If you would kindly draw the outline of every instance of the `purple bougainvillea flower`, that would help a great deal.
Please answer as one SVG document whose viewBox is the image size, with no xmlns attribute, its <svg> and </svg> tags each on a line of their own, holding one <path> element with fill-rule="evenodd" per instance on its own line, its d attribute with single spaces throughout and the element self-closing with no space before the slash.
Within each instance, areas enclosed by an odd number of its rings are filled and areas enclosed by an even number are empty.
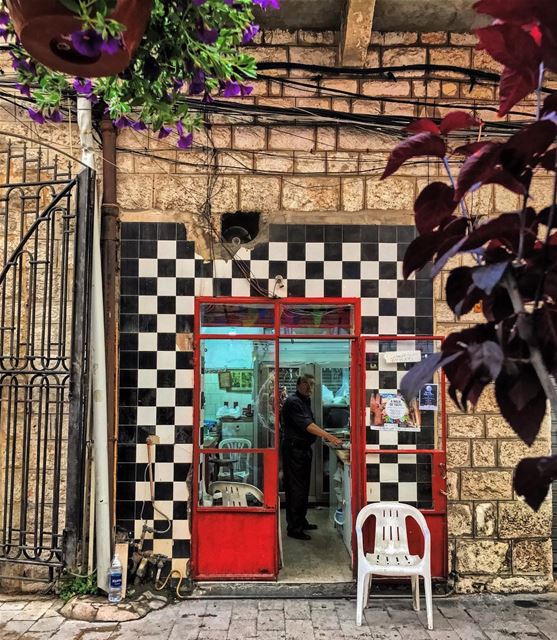
<svg viewBox="0 0 557 640">
<path fill-rule="evenodd" d="M 173 78 L 172 83 L 174 93 L 175 92 L 177 92 L 181 90 L 184 85 L 184 80 L 182 79 L 177 78 Z"/>
<path fill-rule="evenodd" d="M 27 84 L 17 83 L 14 86 L 21 94 L 26 96 L 29 97 L 31 96 L 30 88 Z"/>
<path fill-rule="evenodd" d="M 0 11 L 0 25 L 8 25 L 10 21 L 10 19 L 9 14 L 5 11 Z"/>
<path fill-rule="evenodd" d="M 158 135 L 158 139 L 163 139 L 167 137 L 171 134 L 173 130 L 171 127 L 165 126 L 163 125 L 159 130 Z"/>
<path fill-rule="evenodd" d="M 241 94 L 240 84 L 236 81 L 225 81 L 223 88 L 223 96 L 228 98 L 237 96 Z"/>
<path fill-rule="evenodd" d="M 12 52 L 9 52 L 12 58 L 12 66 L 14 70 L 19 71 L 24 71 L 34 75 L 36 74 L 36 69 L 34 63 L 31 63 L 24 59 L 16 57 Z"/>
<path fill-rule="evenodd" d="M 181 149 L 187 149 L 191 147 L 193 140 L 193 133 L 189 133 L 185 135 L 180 135 L 177 143 L 177 147 Z"/>
<path fill-rule="evenodd" d="M 240 84 L 240 91 L 242 98 L 251 94 L 253 90 L 253 87 L 248 85 L 244 85 Z"/>
<path fill-rule="evenodd" d="M 53 110 L 49 117 L 51 121 L 57 123 L 62 122 L 64 119 L 62 113 L 58 110 Z"/>
<path fill-rule="evenodd" d="M 79 94 L 88 95 L 92 93 L 92 83 L 90 79 L 75 78 L 73 83 L 73 87 L 75 91 Z"/>
<path fill-rule="evenodd" d="M 202 102 L 208 104 L 214 102 L 214 99 L 208 91 L 205 91 L 202 100 Z"/>
<path fill-rule="evenodd" d="M 280 8 L 279 0 L 252 0 L 253 4 L 255 4 L 259 6 L 265 10 L 269 8 L 278 9 Z"/>
<path fill-rule="evenodd" d="M 87 57 L 92 58 L 98 57 L 101 53 L 103 45 L 102 35 L 93 29 L 86 29 L 88 30 L 78 31 L 71 34 L 71 41 L 74 48 L 77 52 Z"/>
<path fill-rule="evenodd" d="M 138 131 L 146 130 L 147 126 L 144 122 L 140 121 L 130 121 L 132 125 L 130 125 L 133 130 Z"/>
<path fill-rule="evenodd" d="M 205 75 L 203 71 L 197 70 L 193 76 L 190 82 L 188 90 L 190 95 L 197 95 L 203 93 L 205 90 Z"/>
<path fill-rule="evenodd" d="M 120 116 L 120 117 L 113 121 L 114 126 L 119 129 L 121 129 L 132 126 L 132 121 L 126 116 Z"/>
<path fill-rule="evenodd" d="M 7 40 L 9 36 L 9 32 L 7 29 L 3 28 L 0 27 L 0 37 L 4 39 L 5 41 Z"/>
<path fill-rule="evenodd" d="M 244 32 L 243 34 L 242 41 L 243 44 L 246 44 L 252 41 L 255 36 L 256 36 L 260 29 L 259 25 L 254 24 L 250 24 Z"/>
<path fill-rule="evenodd" d="M 29 117 L 38 124 L 44 124 L 46 121 L 45 117 L 41 112 L 31 108 L 27 109 Z"/>
<path fill-rule="evenodd" d="M 113 55 L 119 52 L 123 47 L 123 43 L 120 37 L 108 37 L 108 39 L 103 41 L 101 45 L 101 51 L 110 55 Z"/>
<path fill-rule="evenodd" d="M 197 31 L 198 40 L 206 44 L 211 45 L 215 43 L 218 38 L 219 34 L 218 29 L 214 29 L 206 28 L 203 24 Z"/>
</svg>

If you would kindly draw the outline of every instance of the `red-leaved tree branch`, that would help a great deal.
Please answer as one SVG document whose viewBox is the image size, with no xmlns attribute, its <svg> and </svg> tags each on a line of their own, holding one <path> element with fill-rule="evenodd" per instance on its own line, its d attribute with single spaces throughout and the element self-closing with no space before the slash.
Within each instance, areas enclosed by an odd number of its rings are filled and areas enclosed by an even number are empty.
<svg viewBox="0 0 557 640">
<path fill-rule="evenodd" d="M 455 130 L 469 130 L 481 123 L 464 111 L 449 112 L 439 123 L 427 118 L 415 121 L 406 129 L 411 135 L 393 149 L 382 177 L 387 178 L 411 158 L 431 156 L 441 159 L 450 182 L 431 182 L 421 191 L 414 205 L 417 238 L 411 243 L 404 258 L 403 269 L 405 279 L 432 261 L 432 277 L 436 276 L 456 254 L 472 256 L 474 265 L 452 268 L 446 282 L 446 302 L 457 317 L 466 314 L 481 301 L 485 321 L 447 336 L 439 353 L 428 357 L 409 371 L 401 382 L 401 393 L 411 402 L 437 369 L 443 368 L 449 383 L 448 394 L 462 411 L 476 405 L 485 387 L 494 382 L 496 400 L 503 417 L 529 447 L 535 441 L 550 404 L 557 410 L 557 393 L 553 378 L 557 375 L 557 156 L 555 143 L 557 134 L 557 94 L 551 93 L 541 101 L 544 70 L 557 71 L 557 0 L 480 0 L 473 5 L 478 12 L 493 16 L 494 24 L 476 31 L 480 47 L 503 65 L 499 90 L 499 116 L 507 114 L 520 100 L 537 91 L 536 119 L 506 140 L 481 140 L 452 149 L 448 135 Z M 514 472 L 514 488 L 533 509 L 539 509 L 552 482 L 557 479 L 557 456 L 521 459 Z M 500 185 L 521 197 L 522 208 L 487 220 L 466 207 L 465 196 L 488 184 Z M 532 180 L 539 171 L 554 172 L 552 203 L 538 212 L 530 196 Z M 457 160 L 461 164 L 455 179 L 450 166 Z"/>
</svg>

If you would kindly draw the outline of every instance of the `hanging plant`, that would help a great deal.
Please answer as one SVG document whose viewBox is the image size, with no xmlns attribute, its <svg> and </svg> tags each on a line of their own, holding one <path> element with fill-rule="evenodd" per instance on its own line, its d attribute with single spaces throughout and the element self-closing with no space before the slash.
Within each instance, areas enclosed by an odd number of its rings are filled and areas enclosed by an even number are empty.
<svg viewBox="0 0 557 640">
<path fill-rule="evenodd" d="M 130 127 L 136 130 L 154 129 L 160 139 L 176 132 L 179 148 L 186 148 L 192 144 L 192 131 L 200 125 L 199 116 L 191 112 L 183 99 L 184 95 L 199 96 L 205 101 L 211 101 L 215 95 L 229 97 L 250 95 L 252 89 L 246 82 L 256 77 L 256 61 L 240 48 L 252 40 L 260 29 L 254 22 L 253 7 L 257 5 L 264 9 L 279 7 L 279 0 L 152 0 L 87 0 L 9 0 L 0 4 L 0 36 L 7 41 L 17 79 L 16 88 L 35 104 L 28 109 L 30 117 L 39 124 L 49 121 L 58 122 L 64 119 L 60 109 L 67 96 L 77 94 L 95 103 L 102 101 L 106 112 L 118 128 Z M 39 36 L 22 17 L 22 7 L 36 6 L 41 14 L 47 5 L 73 22 L 48 40 L 48 51 L 67 47 L 64 64 L 71 64 L 72 76 L 50 68 L 38 48 Z M 130 62 L 120 72 L 98 77 L 99 65 L 109 65 L 106 60 L 113 56 L 115 60 L 127 54 Z M 129 14 L 130 6 L 151 6 L 147 16 Z M 142 38 L 130 37 L 141 32 L 140 22 L 148 23 Z"/>
</svg>

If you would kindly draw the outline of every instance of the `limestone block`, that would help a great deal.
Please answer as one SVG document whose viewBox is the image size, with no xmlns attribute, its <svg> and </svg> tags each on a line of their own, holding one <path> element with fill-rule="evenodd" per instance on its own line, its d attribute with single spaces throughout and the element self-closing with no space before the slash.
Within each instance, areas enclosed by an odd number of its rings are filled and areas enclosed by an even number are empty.
<svg viewBox="0 0 557 640">
<path fill-rule="evenodd" d="M 299 108 L 306 109 L 332 109 L 332 101 L 330 95 L 329 96 L 319 98 L 315 97 L 300 97 L 295 100 L 295 106 Z"/>
<path fill-rule="evenodd" d="M 512 472 L 508 471 L 474 471 L 462 471 L 461 484 L 461 498 L 465 500 L 468 499 L 508 499 L 512 497 Z"/>
<path fill-rule="evenodd" d="M 377 178 L 367 178 L 366 183 L 366 206 L 368 209 L 412 211 L 415 197 L 415 184 L 412 179 L 391 177 L 387 180 L 381 181 Z"/>
<path fill-rule="evenodd" d="M 492 440 L 478 440 L 472 442 L 472 458 L 474 467 L 495 467 L 496 463 L 496 443 Z"/>
<path fill-rule="evenodd" d="M 386 46 L 397 45 L 410 45 L 416 43 L 418 38 L 417 33 L 411 32 L 385 32 L 383 35 L 383 39 L 382 43 Z"/>
<path fill-rule="evenodd" d="M 496 185 L 494 190 L 495 200 L 495 208 L 496 212 L 509 212 L 518 210 L 520 205 L 520 196 L 508 190 L 501 186 Z"/>
<path fill-rule="evenodd" d="M 247 152 L 228 151 L 221 154 L 219 165 L 227 173 L 250 173 L 253 171 L 254 161 L 254 155 Z"/>
<path fill-rule="evenodd" d="M 509 543 L 489 540 L 482 540 L 478 541 L 457 541 L 457 565 L 459 573 L 470 574 L 496 574 L 509 570 L 509 564 L 508 558 L 509 550 Z"/>
<path fill-rule="evenodd" d="M 478 41 L 477 36 L 473 33 L 456 33 L 450 32 L 450 44 L 458 46 L 464 46 L 475 47 Z"/>
<path fill-rule="evenodd" d="M 484 50 L 472 50 L 472 62 L 473 68 L 500 73 L 503 67 L 497 62 Z"/>
<path fill-rule="evenodd" d="M 512 556 L 512 561 L 513 573 L 526 574 L 551 574 L 553 566 L 552 545 L 551 540 L 521 540 L 513 543 Z"/>
<path fill-rule="evenodd" d="M 118 180 L 117 191 L 118 202 L 122 210 L 132 210 L 151 209 L 153 206 L 153 176 L 144 175 L 140 177 L 133 175 L 120 175 Z"/>
<path fill-rule="evenodd" d="M 155 176 L 155 187 L 154 206 L 159 209 L 164 210 L 168 209 L 195 212 L 199 210 L 210 197 L 213 212 L 235 211 L 238 207 L 238 183 L 236 177 L 221 177 L 217 179 L 212 189 L 208 189 L 208 182 L 206 177 L 190 176 L 175 176 L 172 180 L 166 176 Z"/>
<path fill-rule="evenodd" d="M 460 487 L 460 479 L 459 472 L 449 471 L 447 473 L 447 479 L 446 481 L 448 497 L 449 500 L 454 501 L 459 499 Z"/>
<path fill-rule="evenodd" d="M 448 427 L 448 436 L 451 438 L 464 438 L 462 437 L 472 438 L 483 437 L 484 433 L 484 416 L 480 415 L 475 415 L 458 414 L 454 415 L 448 415 L 447 419 Z"/>
<path fill-rule="evenodd" d="M 275 46 L 271 47 L 259 46 L 249 46 L 244 49 L 245 53 L 253 57 L 256 61 L 277 62 L 287 62 L 288 58 L 288 48 L 284 46 Z M 277 75 L 277 71 L 282 75 L 285 72 L 281 70 L 268 70 L 265 74 L 270 75 Z"/>
<path fill-rule="evenodd" d="M 318 153 L 313 153 L 309 154 L 305 153 L 295 152 L 295 173 L 305 173 L 324 174 L 326 170 L 326 155 L 324 152 Z"/>
<path fill-rule="evenodd" d="M 265 212 L 278 210 L 280 207 L 280 178 L 272 176 L 244 176 L 240 178 L 240 210 L 245 211 L 260 211 Z"/>
<path fill-rule="evenodd" d="M 421 47 L 395 47 L 391 48 L 387 48 L 383 50 L 383 66 L 396 66 L 420 64 L 425 64 L 426 60 L 426 49 Z"/>
<path fill-rule="evenodd" d="M 264 127 L 256 126 L 236 126 L 233 131 L 233 147 L 237 149 L 248 150 L 261 150 L 266 148 L 266 130 Z"/>
<path fill-rule="evenodd" d="M 454 97 L 459 95 L 459 85 L 455 82 L 451 82 L 444 81 L 442 84 L 442 97 Z"/>
<path fill-rule="evenodd" d="M 434 81 L 412 80 L 412 90 L 413 96 L 418 97 L 439 97 L 441 93 L 441 83 L 438 81 Z"/>
<path fill-rule="evenodd" d="M 359 154 L 355 152 L 331 152 L 327 154 L 327 171 L 330 173 L 347 173 L 345 172 L 356 173 L 358 170 L 358 162 Z"/>
<path fill-rule="evenodd" d="M 338 149 L 349 151 L 375 151 L 383 150 L 389 153 L 392 150 L 393 142 L 391 138 L 369 131 L 359 129 L 341 128 L 338 132 Z"/>
<path fill-rule="evenodd" d="M 311 151 L 315 148 L 315 129 L 308 127 L 275 127 L 270 130 L 269 141 L 269 149 L 274 150 L 288 150 Z"/>
<path fill-rule="evenodd" d="M 459 537 L 472 535 L 472 510 L 470 504 L 459 503 L 454 504 L 449 504 L 447 512 L 448 526 L 448 533 L 449 537 Z"/>
<path fill-rule="evenodd" d="M 278 97 L 261 97 L 256 100 L 257 104 L 261 106 L 266 106 L 274 108 L 292 108 L 296 106 L 296 102 L 295 98 L 291 97 L 286 98 L 282 97 Z"/>
<path fill-rule="evenodd" d="M 470 467 L 470 442 L 467 440 L 448 440 L 447 445 L 447 467 L 451 469 L 457 467 Z"/>
<path fill-rule="evenodd" d="M 486 415 L 486 436 L 493 438 L 500 438 L 504 437 L 509 438 L 513 438 L 517 437 L 513 430 L 503 417 L 499 415 Z"/>
<path fill-rule="evenodd" d="M 336 128 L 330 127 L 318 127 L 316 135 L 316 149 L 319 150 L 330 151 L 336 149 L 336 136 L 337 132 Z"/>
<path fill-rule="evenodd" d="M 499 576 L 493 579 L 489 584 L 488 590 L 493 593 L 541 593 L 553 589 L 553 577 L 551 574 L 543 577 L 509 576 Z"/>
<path fill-rule="evenodd" d="M 533 511 L 526 503 L 517 500 L 512 502 L 504 502 L 499 505 L 499 533 L 501 537 L 508 538 L 543 537 L 549 537 L 551 532 L 552 513 L 551 508 L 551 502 L 545 501 L 537 512 Z"/>
<path fill-rule="evenodd" d="M 360 211 L 364 208 L 365 186 L 365 179 L 358 177 L 346 177 L 341 179 L 342 201 L 342 211 Z"/>
<path fill-rule="evenodd" d="M 364 68 L 375 68 L 380 66 L 379 57 L 379 50 L 372 48 L 368 49 L 368 50 L 364 64 Z"/>
<path fill-rule="evenodd" d="M 471 88 L 469 86 L 463 85 L 461 88 L 461 97 L 474 100 L 481 100 L 490 101 L 494 100 L 495 92 L 493 87 L 483 86 L 477 85 Z"/>
<path fill-rule="evenodd" d="M 423 44 L 437 44 L 439 45 L 447 43 L 448 35 L 446 32 L 428 32 L 420 34 L 420 42 Z"/>
<path fill-rule="evenodd" d="M 299 44 L 314 45 L 318 44 L 329 45 L 335 44 L 335 31 L 314 31 L 298 30 L 298 40 Z"/>
<path fill-rule="evenodd" d="M 495 534 L 497 521 L 497 512 L 496 503 L 490 502 L 476 503 L 474 508 L 475 524 L 475 535 L 478 537 L 490 537 Z"/>
<path fill-rule="evenodd" d="M 283 183 L 282 194 L 282 206 L 284 209 L 300 211 L 333 211 L 338 210 L 340 197 L 340 180 L 335 178 L 296 178 L 289 179 Z"/>
<path fill-rule="evenodd" d="M 530 192 L 532 199 L 532 206 L 536 208 L 538 211 L 551 203 L 552 195 L 553 179 L 551 178 L 536 177 L 532 182 Z"/>
<path fill-rule="evenodd" d="M 469 67 L 471 59 L 471 52 L 468 48 L 457 49 L 453 47 L 437 47 L 435 48 L 431 48 L 429 52 L 430 60 L 428 61 L 432 64 L 448 65 Z"/>
<path fill-rule="evenodd" d="M 476 411 L 480 413 L 482 412 L 489 413 L 500 413 L 499 408 L 495 399 L 494 385 L 487 385 L 484 389 L 476 407 Z"/>
<path fill-rule="evenodd" d="M 336 66 L 338 53 L 336 47 L 289 47 L 290 62 L 295 63 L 314 65 Z M 314 72 L 301 69 L 292 69 L 290 73 L 291 77 L 309 77 L 315 74 Z"/>
<path fill-rule="evenodd" d="M 263 40 L 265 44 L 270 45 L 283 45 L 296 44 L 297 40 L 297 31 L 280 30 L 282 29 L 276 29 L 263 32 Z"/>
<path fill-rule="evenodd" d="M 263 171 L 267 172 L 290 173 L 294 171 L 294 166 L 293 153 L 279 152 L 269 152 L 262 154 L 255 154 L 255 163 L 256 171 L 260 172 Z"/>
<path fill-rule="evenodd" d="M 538 437 L 530 448 L 525 444 L 516 436 L 514 440 L 509 441 L 505 440 L 499 443 L 499 467 L 514 467 L 523 457 L 531 457 L 547 455 L 551 452 L 550 441 Z"/>
<path fill-rule="evenodd" d="M 332 79 L 323 79 L 320 83 L 320 85 L 323 90 L 328 89 L 333 89 L 339 91 L 344 91 L 350 93 L 358 93 L 358 80 L 354 79 L 334 78 Z"/>
<path fill-rule="evenodd" d="M 382 96 L 389 97 L 404 97 L 410 95 L 410 82 L 406 80 L 386 81 L 376 80 L 366 80 L 361 83 L 361 93 L 364 95 L 374 97 Z"/>
</svg>

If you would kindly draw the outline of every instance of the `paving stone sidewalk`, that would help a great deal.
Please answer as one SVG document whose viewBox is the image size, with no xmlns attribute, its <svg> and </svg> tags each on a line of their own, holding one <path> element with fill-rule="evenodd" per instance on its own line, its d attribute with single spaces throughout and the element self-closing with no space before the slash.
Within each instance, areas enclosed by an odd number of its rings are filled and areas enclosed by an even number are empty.
<svg viewBox="0 0 557 640">
<path fill-rule="evenodd" d="M 409 598 L 388 599 L 375 597 L 366 611 L 364 624 L 358 628 L 355 623 L 355 601 L 346 599 L 327 600 L 273 599 L 189 599 L 150 613 L 141 620 L 117 623 L 81 622 L 64 618 L 59 613 L 62 602 L 50 599 L 19 599 L 0 595 L 0 640 L 7 640 L 267 640 L 355 640 L 361 638 L 388 640 L 500 640 L 510 638 L 525 640 L 557 640 L 557 593 L 544 595 L 483 596 L 457 596 L 434 600 L 434 631 L 427 631 L 424 612 L 414 613 Z"/>
</svg>

